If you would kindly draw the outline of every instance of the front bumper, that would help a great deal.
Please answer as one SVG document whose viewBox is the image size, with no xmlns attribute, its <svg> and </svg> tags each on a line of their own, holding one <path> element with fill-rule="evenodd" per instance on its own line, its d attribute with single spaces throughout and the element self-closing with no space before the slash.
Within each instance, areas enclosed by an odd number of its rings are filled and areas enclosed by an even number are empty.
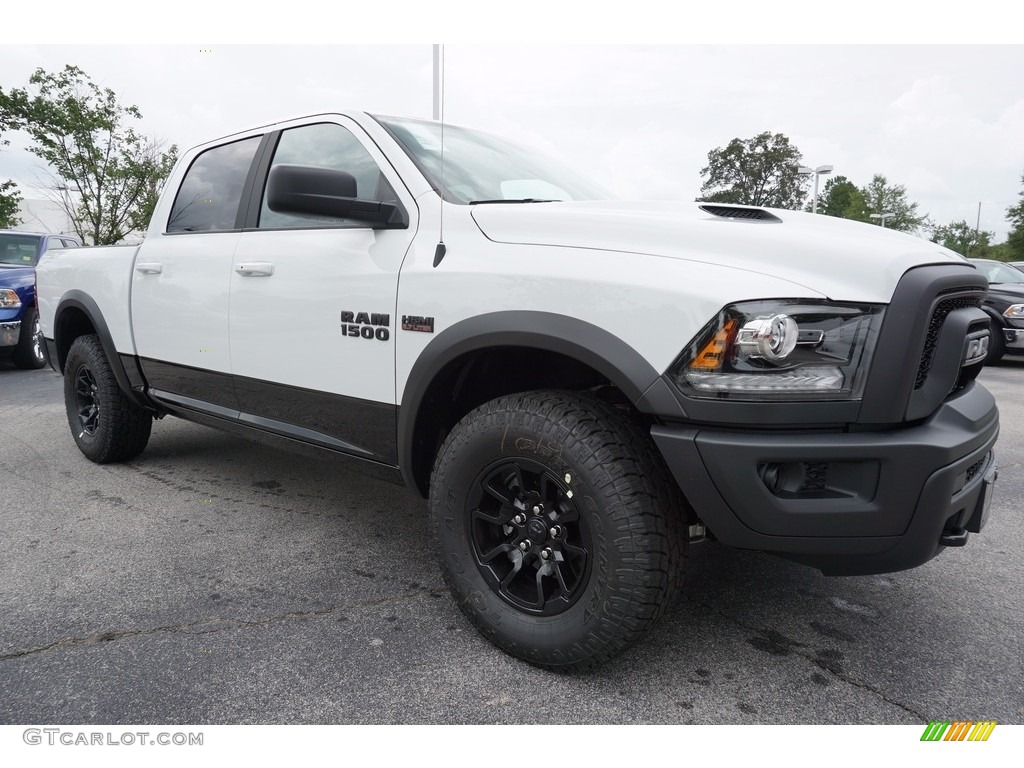
<svg viewBox="0 0 1024 768">
<path fill-rule="evenodd" d="M 1005 348 L 1008 352 L 1019 353 L 1024 353 L 1024 330 L 1011 328 L 1003 328 Z"/>
<path fill-rule="evenodd" d="M 929 418 L 916 426 L 878 431 L 819 432 L 745 431 L 697 427 L 655 426 L 651 433 L 680 487 L 697 514 L 720 541 L 731 546 L 771 552 L 811 565 L 830 575 L 882 573 L 915 567 L 934 557 L 945 545 L 965 543 L 965 530 L 980 530 L 997 469 L 992 449 L 998 434 L 998 413 L 993 396 L 976 382 L 949 399 Z"/>
<path fill-rule="evenodd" d="M 21 320 L 12 322 L 4 322 L 0 323 L 0 348 L 9 347 L 13 347 L 17 345 L 20 337 Z"/>
</svg>

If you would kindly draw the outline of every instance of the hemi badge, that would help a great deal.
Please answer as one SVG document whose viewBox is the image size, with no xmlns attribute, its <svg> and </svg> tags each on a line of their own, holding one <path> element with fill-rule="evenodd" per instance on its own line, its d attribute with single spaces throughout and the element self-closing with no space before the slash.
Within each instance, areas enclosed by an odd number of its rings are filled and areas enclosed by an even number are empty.
<svg viewBox="0 0 1024 768">
<path fill-rule="evenodd" d="M 429 317 L 406 315 L 402 315 L 402 330 L 431 333 L 434 333 L 434 317 Z"/>
</svg>

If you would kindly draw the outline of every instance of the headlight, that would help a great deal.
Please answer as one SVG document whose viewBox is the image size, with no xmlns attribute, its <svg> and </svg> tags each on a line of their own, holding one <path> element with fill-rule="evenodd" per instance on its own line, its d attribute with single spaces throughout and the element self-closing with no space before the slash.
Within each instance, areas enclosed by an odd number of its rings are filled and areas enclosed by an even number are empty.
<svg viewBox="0 0 1024 768">
<path fill-rule="evenodd" d="M 1024 319 L 1024 304 L 1015 304 L 1008 307 L 1003 313 L 1005 317 L 1012 319 Z"/>
<path fill-rule="evenodd" d="M 22 303 L 17 293 L 10 289 L 0 289 L 0 309 L 17 309 L 21 307 Z"/>
<path fill-rule="evenodd" d="M 697 398 L 752 400 L 852 400 L 861 396 L 869 364 L 883 315 L 883 307 L 875 305 L 854 305 L 792 300 L 746 302 L 727 306 L 694 338 L 669 370 L 669 374 L 684 393 Z"/>
</svg>

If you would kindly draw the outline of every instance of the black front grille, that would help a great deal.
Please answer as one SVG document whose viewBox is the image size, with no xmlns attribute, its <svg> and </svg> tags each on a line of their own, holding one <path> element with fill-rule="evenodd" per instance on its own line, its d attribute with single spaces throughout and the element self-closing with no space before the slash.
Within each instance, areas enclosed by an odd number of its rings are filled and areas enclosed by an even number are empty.
<svg viewBox="0 0 1024 768">
<path fill-rule="evenodd" d="M 735 219 L 753 220 L 777 222 L 781 222 L 781 219 L 765 210 L 757 208 L 735 208 L 726 206 L 710 205 L 699 205 L 703 211 L 716 216 Z"/>
<path fill-rule="evenodd" d="M 940 300 L 936 305 L 932 313 L 928 328 L 924 346 L 915 381 L 914 389 L 920 389 L 924 384 L 930 371 L 935 350 L 943 323 L 948 315 L 957 309 L 981 306 L 981 297 L 977 295 L 954 297 Z M 965 290 L 974 290 L 969 288 Z"/>
</svg>

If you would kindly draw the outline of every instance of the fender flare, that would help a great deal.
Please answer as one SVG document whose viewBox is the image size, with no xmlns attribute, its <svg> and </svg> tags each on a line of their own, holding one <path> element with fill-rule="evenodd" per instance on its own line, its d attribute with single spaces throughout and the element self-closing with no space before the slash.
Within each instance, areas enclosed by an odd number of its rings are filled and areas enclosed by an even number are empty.
<svg viewBox="0 0 1024 768">
<path fill-rule="evenodd" d="M 154 410 L 152 405 L 138 392 L 133 389 L 132 382 L 114 343 L 108 327 L 98 306 L 93 298 L 80 290 L 74 289 L 66 292 L 61 298 L 54 316 L 54 344 L 58 352 L 56 361 L 59 372 L 63 375 L 66 358 L 66 350 L 61 355 L 61 316 L 67 310 L 73 308 L 83 312 L 95 330 L 119 387 L 128 399 L 140 407 L 150 411 Z"/>
<path fill-rule="evenodd" d="M 399 464 L 406 484 L 411 488 L 418 488 L 413 475 L 414 434 L 422 402 L 434 379 L 448 364 L 467 353 L 502 346 L 524 347 L 559 353 L 591 367 L 619 388 L 634 405 L 643 412 L 666 414 L 680 411 L 680 405 L 667 389 L 655 385 L 662 383 L 661 374 L 638 352 L 621 339 L 604 329 L 573 317 L 541 311 L 512 310 L 495 312 L 462 320 L 447 328 L 430 341 L 417 358 L 409 373 L 399 405 L 397 436 Z"/>
</svg>

